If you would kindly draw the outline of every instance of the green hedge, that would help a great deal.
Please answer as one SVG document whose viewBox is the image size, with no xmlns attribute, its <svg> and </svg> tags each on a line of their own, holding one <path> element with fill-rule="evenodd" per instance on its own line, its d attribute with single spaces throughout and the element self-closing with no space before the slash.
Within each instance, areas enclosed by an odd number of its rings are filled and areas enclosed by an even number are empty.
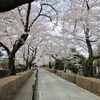
<svg viewBox="0 0 100 100">
<path fill-rule="evenodd" d="M 16 68 L 16 73 L 22 72 L 23 71 L 23 67 L 19 68 Z"/>
<path fill-rule="evenodd" d="M 8 70 L 0 70 L 0 78 L 4 77 L 8 75 Z"/>
</svg>

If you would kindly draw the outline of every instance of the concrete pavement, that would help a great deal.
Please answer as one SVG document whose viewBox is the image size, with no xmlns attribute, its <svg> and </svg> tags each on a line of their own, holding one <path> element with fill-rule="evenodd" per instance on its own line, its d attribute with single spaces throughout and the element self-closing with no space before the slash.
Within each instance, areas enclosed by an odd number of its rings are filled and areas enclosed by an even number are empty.
<svg viewBox="0 0 100 100">
<path fill-rule="evenodd" d="M 41 69 L 39 70 L 38 79 L 38 87 L 37 96 L 35 97 L 39 97 L 34 100 L 89 100 L 87 99 L 94 100 L 100 100 L 100 97 L 97 96 L 77 86 L 76 85 L 69 82 L 61 78 L 56 75 L 49 72 L 43 69 Z M 21 100 L 20 98 L 19 100 Z M 28 98 L 27 100 L 29 100 Z"/>
<path fill-rule="evenodd" d="M 26 83 L 16 95 L 13 99 L 14 100 L 32 100 L 32 93 L 33 95 L 32 90 L 32 86 L 35 82 L 34 79 L 35 81 L 35 76 L 36 72 L 34 71 L 32 75 L 28 80 Z"/>
</svg>

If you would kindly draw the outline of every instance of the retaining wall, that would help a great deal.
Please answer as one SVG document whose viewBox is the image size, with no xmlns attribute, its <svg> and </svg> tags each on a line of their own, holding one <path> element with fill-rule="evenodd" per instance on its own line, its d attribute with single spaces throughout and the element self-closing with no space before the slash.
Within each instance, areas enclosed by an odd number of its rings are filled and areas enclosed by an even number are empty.
<svg viewBox="0 0 100 100">
<path fill-rule="evenodd" d="M 5 78 L 0 79 L 0 100 L 12 100 L 10 99 L 14 96 L 13 95 L 18 88 L 32 75 L 32 70 L 29 70 L 24 72 L 18 73 L 18 74 L 14 76 L 10 76 Z"/>
<path fill-rule="evenodd" d="M 88 77 L 85 77 L 77 75 L 66 73 L 63 71 L 56 70 L 55 73 L 56 74 L 64 79 L 73 83 L 91 92 L 99 96 L 100 96 L 100 79 Z M 48 70 L 50 72 L 55 72 L 53 70 L 55 69 L 51 69 L 47 68 L 45 69 Z"/>
<path fill-rule="evenodd" d="M 59 70 L 56 70 L 56 74 L 61 77 L 62 77 L 62 75 L 63 71 Z"/>
<path fill-rule="evenodd" d="M 76 82 L 76 75 L 65 73 L 63 71 L 62 75 L 62 79 L 63 78 L 66 80 L 71 82 L 75 84 Z"/>
<path fill-rule="evenodd" d="M 52 73 L 56 73 L 56 70 L 55 69 L 43 68 L 46 70 Z"/>
<path fill-rule="evenodd" d="M 88 77 L 76 76 L 76 85 L 77 85 L 91 92 L 100 96 L 100 79 L 92 78 Z"/>
</svg>

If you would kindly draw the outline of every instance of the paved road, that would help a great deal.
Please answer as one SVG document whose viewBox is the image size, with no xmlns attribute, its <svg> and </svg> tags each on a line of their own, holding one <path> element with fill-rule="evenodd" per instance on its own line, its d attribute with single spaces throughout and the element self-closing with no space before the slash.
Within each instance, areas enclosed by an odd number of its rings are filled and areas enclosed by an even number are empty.
<svg viewBox="0 0 100 100">
<path fill-rule="evenodd" d="M 38 92 L 37 96 L 38 98 L 34 100 L 89 100 L 87 99 L 94 100 L 100 100 L 100 98 L 79 87 L 74 84 L 71 83 L 61 78 L 54 74 L 50 73 L 47 71 L 43 69 L 41 69 L 39 70 L 38 79 Z"/>
</svg>

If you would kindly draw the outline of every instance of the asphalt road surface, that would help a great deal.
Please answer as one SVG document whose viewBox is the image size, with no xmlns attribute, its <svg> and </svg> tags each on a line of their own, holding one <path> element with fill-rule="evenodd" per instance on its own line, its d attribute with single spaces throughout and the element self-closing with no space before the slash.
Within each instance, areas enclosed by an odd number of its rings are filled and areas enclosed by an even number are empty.
<svg viewBox="0 0 100 100">
<path fill-rule="evenodd" d="M 41 68 L 40 70 L 39 68 L 38 79 L 37 94 L 37 95 L 35 100 L 100 100 L 100 97 L 97 96 L 77 86 L 76 85 L 69 82 L 63 79 L 58 76 L 47 71 Z"/>
</svg>

